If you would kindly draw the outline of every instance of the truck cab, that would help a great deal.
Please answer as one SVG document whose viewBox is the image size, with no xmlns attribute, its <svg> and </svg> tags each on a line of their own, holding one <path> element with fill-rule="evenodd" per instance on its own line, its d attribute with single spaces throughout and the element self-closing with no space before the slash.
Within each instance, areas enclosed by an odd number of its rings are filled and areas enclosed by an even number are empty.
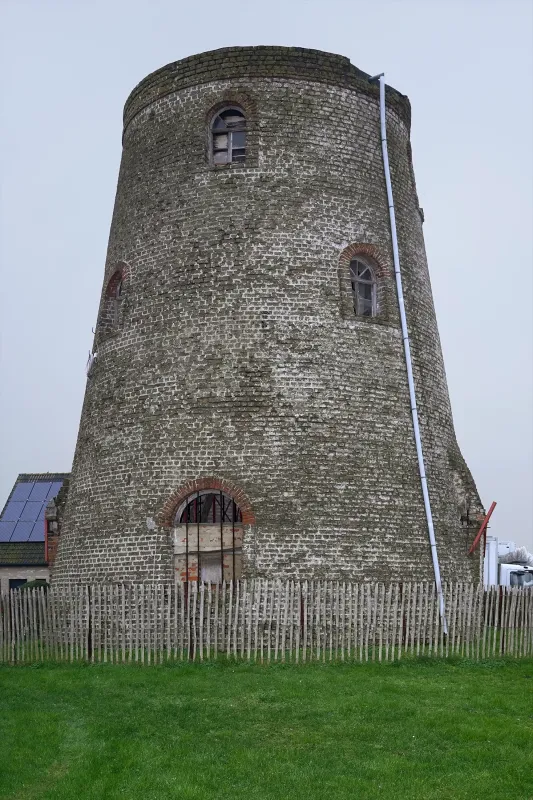
<svg viewBox="0 0 533 800">
<path fill-rule="evenodd" d="M 499 563 L 499 584 L 503 586 L 520 587 L 533 587 L 533 567 L 519 564 L 515 564 Z"/>
<path fill-rule="evenodd" d="M 502 562 L 502 558 L 509 557 L 509 554 L 514 554 L 510 557 L 522 556 L 521 550 L 517 551 L 515 543 L 511 541 L 499 541 L 497 537 L 487 536 L 486 541 L 484 564 L 484 587 L 496 586 L 525 587 L 533 587 L 533 568 L 530 561 L 518 561 L 510 563 Z M 521 548 L 525 557 L 530 555 L 525 552 L 525 548 Z"/>
</svg>

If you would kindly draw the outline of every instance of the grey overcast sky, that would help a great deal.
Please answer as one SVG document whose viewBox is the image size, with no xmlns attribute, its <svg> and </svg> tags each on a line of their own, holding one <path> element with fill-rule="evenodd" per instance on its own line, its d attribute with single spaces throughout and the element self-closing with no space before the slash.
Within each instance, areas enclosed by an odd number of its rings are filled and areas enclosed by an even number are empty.
<svg viewBox="0 0 533 800">
<path fill-rule="evenodd" d="M 92 341 L 121 152 L 121 113 L 128 93 L 147 73 L 190 54 L 226 46 L 267 44 L 310 47 L 346 55 L 358 67 L 372 74 L 385 71 L 387 82 L 409 96 L 413 108 L 412 141 L 419 197 L 426 214 L 425 238 L 458 440 L 486 506 L 498 501 L 491 532 L 533 549 L 532 505 L 533 263 L 532 64 L 533 8 L 531 0 L 246 0 L 187 2 L 172 0 L 0 0 L 1 30 L 1 284 L 0 509 L 19 472 L 68 471 L 71 467 L 85 384 L 85 363 Z"/>
</svg>

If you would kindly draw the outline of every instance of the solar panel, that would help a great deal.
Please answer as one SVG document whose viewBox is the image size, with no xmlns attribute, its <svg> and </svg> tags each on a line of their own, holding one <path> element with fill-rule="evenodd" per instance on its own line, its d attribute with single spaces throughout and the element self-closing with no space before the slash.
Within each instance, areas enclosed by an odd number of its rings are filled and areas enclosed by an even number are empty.
<svg viewBox="0 0 533 800">
<path fill-rule="evenodd" d="M 49 500 L 55 497 L 64 481 L 44 481 L 21 482 L 16 485 L 3 513 L 0 520 L 0 542 L 7 542 L 44 541 L 44 522 L 46 506 Z"/>
<path fill-rule="evenodd" d="M 29 501 L 44 501 L 51 487 L 51 482 L 36 482 L 33 488 L 29 497 Z"/>
<path fill-rule="evenodd" d="M 44 541 L 45 537 L 44 528 L 44 520 L 38 520 L 34 525 L 29 538 L 29 541 Z"/>
<path fill-rule="evenodd" d="M 2 515 L 2 520 L 7 521 L 16 521 L 19 519 L 23 509 L 25 505 L 25 501 L 16 501 L 10 500 L 5 509 Z"/>
<path fill-rule="evenodd" d="M 53 482 L 51 485 L 47 495 L 47 499 L 51 499 L 56 497 L 56 496 L 63 484 L 62 480 L 59 482 Z"/>
<path fill-rule="evenodd" d="M 35 523 L 32 521 L 23 520 L 19 520 L 16 524 L 16 526 L 12 534 L 10 541 L 13 542 L 23 542 L 28 541 Z"/>
<path fill-rule="evenodd" d="M 20 520 L 29 520 L 35 522 L 38 518 L 41 511 L 43 507 L 43 502 L 38 502 L 28 501 L 25 505 L 20 515 Z"/>
<path fill-rule="evenodd" d="M 16 485 L 11 496 L 11 500 L 27 500 L 29 497 L 35 482 L 22 482 L 17 484 Z"/>
<path fill-rule="evenodd" d="M 0 520 L 0 542 L 8 542 L 11 536 L 16 525 L 16 522 L 12 521 L 8 521 Z"/>
</svg>

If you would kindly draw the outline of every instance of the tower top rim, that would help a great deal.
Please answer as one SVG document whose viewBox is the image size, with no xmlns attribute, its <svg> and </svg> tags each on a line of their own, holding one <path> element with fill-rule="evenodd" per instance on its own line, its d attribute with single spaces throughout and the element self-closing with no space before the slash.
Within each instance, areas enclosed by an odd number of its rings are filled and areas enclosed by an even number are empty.
<svg viewBox="0 0 533 800">
<path fill-rule="evenodd" d="M 262 45 L 227 47 L 195 54 L 168 64 L 149 74 L 132 90 L 124 106 L 124 129 L 139 111 L 162 97 L 188 87 L 214 81 L 235 78 L 279 78 L 309 80 L 352 89 L 366 94 L 379 100 L 379 84 L 369 82 L 370 75 L 354 66 L 346 56 L 310 48 Z M 386 86 L 387 102 L 398 114 L 409 130 L 411 115 L 409 99 L 391 86 Z"/>
</svg>

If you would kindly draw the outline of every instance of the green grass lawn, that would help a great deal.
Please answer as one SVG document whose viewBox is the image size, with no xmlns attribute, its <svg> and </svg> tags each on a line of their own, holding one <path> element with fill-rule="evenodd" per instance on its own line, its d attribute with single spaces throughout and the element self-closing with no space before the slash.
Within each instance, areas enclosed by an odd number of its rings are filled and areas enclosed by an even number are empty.
<svg viewBox="0 0 533 800">
<path fill-rule="evenodd" d="M 256 800 L 358 798 L 474 799 L 533 798 L 533 661 L 472 663 L 428 661 L 394 664 L 271 666 L 220 663 L 149 667 L 101 665 L 63 665 L 0 667 L 0 798 L 155 798 Z"/>
</svg>

